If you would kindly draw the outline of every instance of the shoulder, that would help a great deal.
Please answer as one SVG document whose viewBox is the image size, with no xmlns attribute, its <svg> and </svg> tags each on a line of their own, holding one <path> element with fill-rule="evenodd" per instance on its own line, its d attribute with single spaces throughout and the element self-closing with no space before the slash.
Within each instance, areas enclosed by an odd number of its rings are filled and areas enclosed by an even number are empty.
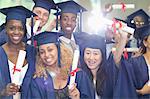
<svg viewBox="0 0 150 99">
<path fill-rule="evenodd" d="M 131 58 L 128 60 L 127 61 L 133 64 L 137 63 L 135 64 L 140 63 L 144 61 L 145 61 L 144 58 L 144 56 L 142 55 L 137 57 Z"/>
<path fill-rule="evenodd" d="M 77 78 L 76 76 L 77 80 L 84 80 L 89 79 L 89 78 L 86 73 L 87 72 L 83 71 L 80 67 L 77 73 Z"/>
</svg>

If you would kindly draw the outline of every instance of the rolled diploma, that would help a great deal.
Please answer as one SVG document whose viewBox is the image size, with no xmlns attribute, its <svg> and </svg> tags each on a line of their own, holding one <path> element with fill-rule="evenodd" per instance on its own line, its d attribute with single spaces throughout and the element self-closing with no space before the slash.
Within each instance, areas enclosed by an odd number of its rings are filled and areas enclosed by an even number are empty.
<svg viewBox="0 0 150 99">
<path fill-rule="evenodd" d="M 26 54 L 26 51 L 20 50 L 19 53 L 16 65 L 16 69 L 20 69 L 21 70 L 23 65 L 24 63 L 25 58 Z M 14 84 L 19 85 L 20 75 L 21 75 L 21 71 L 20 72 L 16 71 L 15 72 L 12 77 L 14 77 L 12 79 L 12 83 L 16 83 Z"/>
<path fill-rule="evenodd" d="M 135 52 L 139 51 L 139 48 L 125 48 L 124 51 L 131 52 Z M 112 51 L 116 51 L 116 48 L 112 48 Z"/>
<path fill-rule="evenodd" d="M 121 4 L 113 4 L 112 7 L 114 9 L 122 9 L 123 5 Z M 135 8 L 135 4 L 124 4 L 125 6 L 125 8 L 130 9 L 130 8 L 133 9 Z"/>
<path fill-rule="evenodd" d="M 35 24 L 33 28 L 33 32 L 36 34 L 37 31 L 40 24 L 40 20 L 36 20 Z"/>
<path fill-rule="evenodd" d="M 77 48 L 74 52 L 73 62 L 72 65 L 72 70 L 71 68 L 72 71 L 76 69 L 77 69 L 78 62 L 79 58 L 79 49 Z M 74 76 L 71 75 L 70 77 L 69 88 L 70 90 L 75 82 L 76 74 L 76 73 L 75 71 Z"/>
<path fill-rule="evenodd" d="M 127 26 L 127 24 L 123 22 L 121 22 L 123 26 L 121 29 L 126 32 L 131 34 L 132 36 L 134 33 L 135 29 Z M 102 20 L 104 20 L 104 24 L 112 26 L 114 23 L 113 21 L 105 18 Z"/>
</svg>

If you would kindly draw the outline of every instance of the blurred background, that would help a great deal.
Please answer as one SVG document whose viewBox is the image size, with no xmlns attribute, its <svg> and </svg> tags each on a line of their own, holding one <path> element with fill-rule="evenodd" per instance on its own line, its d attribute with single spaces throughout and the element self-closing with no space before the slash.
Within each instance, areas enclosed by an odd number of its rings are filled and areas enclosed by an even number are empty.
<svg viewBox="0 0 150 99">
<path fill-rule="evenodd" d="M 127 16 L 133 12 L 137 10 L 142 8 L 142 9 L 150 15 L 150 0 L 73 0 L 75 1 L 84 7 L 88 10 L 87 12 L 83 13 L 82 24 L 82 31 L 92 33 L 92 32 L 96 32 L 99 33 L 99 32 L 102 27 L 99 26 L 101 25 L 99 24 L 104 23 L 98 19 L 100 18 L 99 16 L 103 13 L 101 13 L 105 7 L 106 4 L 119 4 L 123 3 L 126 4 L 130 4 L 134 5 L 134 8 L 129 9 L 125 9 L 125 11 L 123 11 L 120 9 L 114 9 L 109 13 L 108 13 L 106 17 L 109 19 L 111 19 L 115 17 L 117 18 L 124 19 L 122 20 L 126 19 L 126 15 Z M 23 5 L 29 9 L 33 9 L 32 8 L 34 4 L 32 0 L 0 0 L 0 8 L 2 8 L 12 6 L 19 5 Z M 2 14 L 0 14 L 0 25 L 5 22 L 5 16 Z M 68 1 L 66 0 L 54 0 L 55 4 L 56 3 L 64 1 Z M 55 16 L 53 14 L 52 14 L 51 13 L 50 20 L 52 20 Z M 54 11 L 52 11 L 52 13 L 56 12 Z M 46 29 L 46 26 L 45 27 Z"/>
</svg>

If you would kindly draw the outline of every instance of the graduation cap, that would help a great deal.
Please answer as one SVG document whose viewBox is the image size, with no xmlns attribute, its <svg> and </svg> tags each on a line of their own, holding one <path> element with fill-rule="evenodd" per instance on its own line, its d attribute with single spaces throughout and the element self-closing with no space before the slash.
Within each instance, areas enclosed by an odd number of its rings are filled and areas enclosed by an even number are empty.
<svg viewBox="0 0 150 99">
<path fill-rule="evenodd" d="M 49 9 L 56 9 L 55 2 L 52 0 L 33 0 L 35 4 L 34 7 L 41 7 L 49 11 L 51 10 Z"/>
<path fill-rule="evenodd" d="M 19 20 L 23 22 L 24 25 L 26 22 L 26 18 L 30 18 L 31 16 L 35 16 L 37 15 L 33 13 L 33 12 L 22 6 L 15 6 L 13 7 L 4 8 L 0 9 L 0 12 L 4 14 L 5 16 L 6 14 L 6 21 L 11 20 Z"/>
<path fill-rule="evenodd" d="M 62 2 L 56 4 L 58 7 L 59 9 L 60 7 L 61 11 L 57 13 L 54 14 L 57 15 L 61 15 L 63 13 L 67 13 L 80 14 L 80 24 L 79 22 L 80 28 L 80 33 L 82 28 L 82 22 L 81 24 L 82 20 L 82 12 L 87 11 L 86 9 L 74 1 L 72 0 L 68 1 Z"/>
<path fill-rule="evenodd" d="M 138 34 L 138 38 L 141 40 L 144 40 L 145 37 L 150 35 L 150 25 L 145 25 L 145 26 L 138 28 L 135 30 L 135 33 Z"/>
<path fill-rule="evenodd" d="M 149 24 L 149 20 L 150 18 L 148 14 L 142 9 L 140 9 L 130 15 L 128 16 L 127 17 L 128 21 L 132 24 L 134 24 L 134 20 L 133 19 L 137 16 L 139 16 L 143 18 L 144 20 L 144 25 L 145 25 Z"/>
<path fill-rule="evenodd" d="M 60 67 L 61 66 L 60 57 L 61 56 L 60 49 L 60 45 L 59 36 L 62 36 L 62 33 L 55 32 L 51 32 L 45 31 L 43 32 L 42 32 L 34 37 L 34 38 L 37 42 L 37 46 L 44 45 L 42 44 L 55 43 L 56 44 L 58 51 L 58 66 Z"/>
<path fill-rule="evenodd" d="M 87 10 L 77 3 L 72 0 L 70 1 L 68 1 L 55 4 L 61 9 L 61 13 L 72 13 L 76 14 L 82 12 L 87 11 Z"/>
<path fill-rule="evenodd" d="M 96 35 L 89 35 L 88 40 L 87 38 L 81 46 L 81 50 L 85 50 L 83 49 L 87 48 L 100 49 L 103 55 L 103 57 L 106 57 L 106 46 L 105 39 L 103 37 Z"/>
</svg>

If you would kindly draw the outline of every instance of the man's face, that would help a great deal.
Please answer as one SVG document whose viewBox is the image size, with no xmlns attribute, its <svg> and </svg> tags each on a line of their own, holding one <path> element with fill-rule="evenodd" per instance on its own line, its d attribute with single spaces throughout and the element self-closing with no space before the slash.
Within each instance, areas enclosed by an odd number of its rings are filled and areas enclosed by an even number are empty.
<svg viewBox="0 0 150 99">
<path fill-rule="evenodd" d="M 66 33 L 66 35 L 71 35 L 74 30 L 76 26 L 76 23 L 77 15 L 72 13 L 62 13 L 60 21 L 62 31 Z"/>
<path fill-rule="evenodd" d="M 49 18 L 50 13 L 49 12 L 49 11 L 41 7 L 34 7 L 33 12 L 38 15 L 39 19 L 41 22 L 39 27 L 41 27 L 42 28 L 47 22 Z"/>
<path fill-rule="evenodd" d="M 137 17 L 134 17 L 134 22 L 137 28 L 139 28 L 143 26 L 145 24 L 144 21 L 143 17 L 139 16 L 135 16 Z"/>
</svg>

